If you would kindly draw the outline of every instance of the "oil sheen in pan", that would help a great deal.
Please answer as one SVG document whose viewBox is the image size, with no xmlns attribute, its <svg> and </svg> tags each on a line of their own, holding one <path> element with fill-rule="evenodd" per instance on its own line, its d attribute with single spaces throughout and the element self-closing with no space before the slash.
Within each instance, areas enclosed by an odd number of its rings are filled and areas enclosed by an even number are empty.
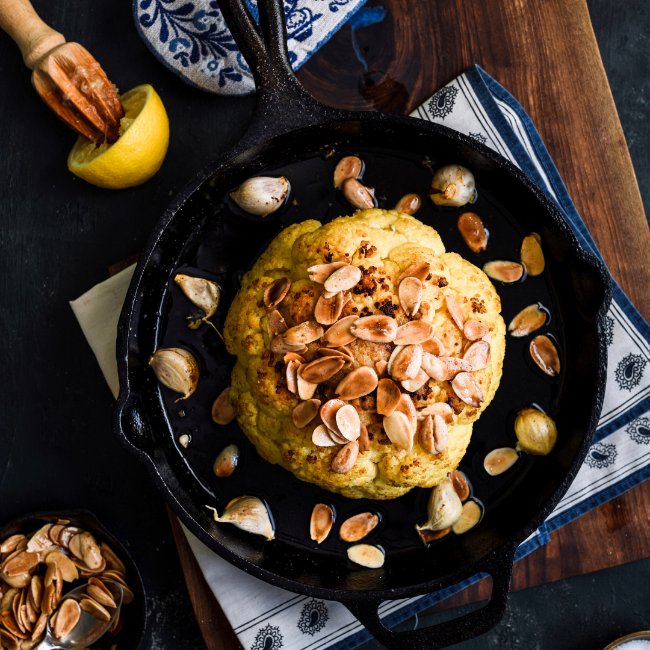
<svg viewBox="0 0 650 650">
<path fill-rule="evenodd" d="M 183 432 L 191 435 L 190 445 L 184 449 L 172 440 L 166 447 L 176 466 L 195 475 L 215 499 L 220 514 L 228 500 L 245 493 L 260 496 L 267 502 L 274 518 L 277 538 L 297 547 L 317 548 L 318 553 L 343 555 L 348 545 L 339 539 L 339 525 L 351 515 L 366 510 L 379 513 L 382 523 L 369 539 L 385 548 L 389 555 L 422 546 L 413 526 L 425 520 L 429 489 L 416 488 L 397 500 L 383 501 L 347 499 L 295 478 L 290 472 L 264 461 L 234 422 L 227 426 L 214 425 L 210 416 L 211 403 L 229 383 L 234 361 L 215 332 L 207 324 L 196 330 L 187 329 L 186 316 L 195 309 L 172 280 L 164 308 L 159 347 L 188 346 L 198 358 L 202 371 L 197 391 L 186 401 L 175 403 L 176 395 L 163 388 L 164 397 L 176 440 Z M 260 173 L 285 176 L 292 185 L 292 200 L 277 212 L 253 224 L 232 211 L 229 199 L 224 200 L 196 231 L 185 248 L 176 271 L 216 280 L 223 291 L 221 307 L 212 320 L 220 330 L 239 283 L 238 279 L 283 227 L 311 218 L 324 222 L 355 212 L 331 183 L 334 167 L 342 155 L 356 153 L 365 161 L 364 184 L 375 188 L 379 208 L 391 209 L 403 194 L 414 191 L 424 199 L 416 217 L 438 231 L 448 251 L 458 253 L 480 268 L 489 259 L 518 259 L 522 238 L 527 235 L 509 214 L 479 184 L 477 201 L 470 207 L 446 212 L 434 209 L 426 197 L 433 174 L 421 157 L 367 148 L 316 154 L 297 160 L 291 160 Z M 561 379 L 536 374 L 525 360 L 523 350 L 530 338 L 515 339 L 508 336 L 503 376 L 494 401 L 475 425 L 471 443 L 459 467 L 471 484 L 474 497 L 480 501 L 488 518 L 491 506 L 515 488 L 531 463 L 540 461 L 524 455 L 504 476 L 490 478 L 482 469 L 482 458 L 492 449 L 517 444 L 512 424 L 517 410 L 534 402 L 552 414 Z M 543 330 L 561 342 L 563 338 L 555 300 L 548 277 L 544 274 L 510 286 L 496 284 L 506 325 L 531 300 L 545 305 L 553 316 Z M 457 229 L 457 217 L 468 209 L 480 216 L 491 235 L 487 251 L 472 253 Z M 309 538 L 309 520 L 314 504 L 323 502 L 334 506 L 337 519 L 327 540 L 318 546 Z M 218 479 L 211 468 L 221 449 L 234 441 L 242 451 L 239 466 L 229 478 Z M 436 166 L 451 162 L 440 160 Z"/>
</svg>

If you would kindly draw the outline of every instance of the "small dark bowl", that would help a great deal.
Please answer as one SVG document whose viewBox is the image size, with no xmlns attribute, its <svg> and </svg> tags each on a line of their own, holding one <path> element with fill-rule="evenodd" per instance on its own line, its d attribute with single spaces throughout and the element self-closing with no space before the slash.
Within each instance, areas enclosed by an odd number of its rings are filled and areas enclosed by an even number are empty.
<svg viewBox="0 0 650 650">
<path fill-rule="evenodd" d="M 91 512 L 81 509 L 76 510 L 29 513 L 0 526 L 0 541 L 14 534 L 31 534 L 47 523 L 56 523 L 57 518 L 69 519 L 71 524 L 90 532 L 99 543 L 104 542 L 109 545 L 123 562 L 127 570 L 126 582 L 134 594 L 134 601 L 124 607 L 124 619 L 123 626 L 119 634 L 114 636 L 108 632 L 92 647 L 107 650 L 116 643 L 121 650 L 137 650 L 140 646 L 146 627 L 146 596 L 143 583 L 139 572 L 126 548 L 105 528 Z M 75 584 L 82 584 L 84 579 L 80 578 Z"/>
</svg>

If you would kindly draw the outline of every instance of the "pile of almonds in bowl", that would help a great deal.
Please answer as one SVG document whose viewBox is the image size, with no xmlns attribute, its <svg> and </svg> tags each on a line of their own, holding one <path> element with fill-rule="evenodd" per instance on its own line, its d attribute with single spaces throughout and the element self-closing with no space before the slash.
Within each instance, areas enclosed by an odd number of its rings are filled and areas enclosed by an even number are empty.
<svg viewBox="0 0 650 650">
<path fill-rule="evenodd" d="M 54 523 L 48 523 L 28 534 L 17 533 L 0 540 L 0 647 L 9 650 L 30 650 L 40 644 L 45 636 L 49 620 L 50 630 L 60 641 L 73 631 L 83 611 L 102 621 L 112 622 L 108 630 L 114 636 L 120 632 L 123 623 L 122 610 L 115 615 L 116 608 L 114 584 L 121 587 L 123 606 L 133 601 L 134 594 L 127 584 L 125 564 L 105 542 L 98 543 L 91 533 L 73 524 L 67 519 L 59 519 Z M 65 598 L 64 583 L 75 583 L 79 586 L 88 583 L 79 598 Z"/>
</svg>

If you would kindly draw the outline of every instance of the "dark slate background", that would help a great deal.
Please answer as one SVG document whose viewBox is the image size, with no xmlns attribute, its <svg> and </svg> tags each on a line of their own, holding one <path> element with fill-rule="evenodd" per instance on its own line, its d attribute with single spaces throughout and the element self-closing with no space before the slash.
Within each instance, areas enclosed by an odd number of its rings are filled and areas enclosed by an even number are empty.
<svg viewBox="0 0 650 650">
<path fill-rule="evenodd" d="M 0 416 L 0 523 L 32 510 L 88 507 L 121 539 L 127 543 L 144 576 L 149 594 L 149 628 L 142 648 L 157 650 L 191 650 L 204 648 L 185 587 L 163 503 L 139 464 L 119 447 L 111 432 L 112 399 L 96 362 L 67 303 L 107 277 L 108 266 L 137 252 L 171 198 L 192 176 L 241 137 L 252 113 L 255 98 L 224 99 L 193 89 L 155 61 L 135 33 L 129 2 L 69 0 L 62 2 L 34 1 L 43 19 L 70 38 L 85 44 L 124 90 L 147 81 L 163 96 L 173 130 L 168 156 L 160 172 L 143 187 L 117 192 L 98 189 L 72 176 L 64 164 L 75 137 L 58 123 L 36 96 L 14 43 L 0 32 Z M 650 559 L 514 594 L 503 622 L 489 634 L 456 647 L 468 650 L 487 647 L 568 650 L 600 649 L 620 635 L 648 627 L 648 597 L 650 593 Z M 650 214 L 650 4 L 645 0 L 632 0 L 620 5 L 609 0 L 587 0 L 647 210 Z"/>
</svg>

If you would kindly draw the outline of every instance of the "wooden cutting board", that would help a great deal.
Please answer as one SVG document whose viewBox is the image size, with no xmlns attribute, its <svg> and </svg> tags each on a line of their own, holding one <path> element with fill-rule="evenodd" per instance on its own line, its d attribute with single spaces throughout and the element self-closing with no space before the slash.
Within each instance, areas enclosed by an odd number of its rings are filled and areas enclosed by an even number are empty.
<svg viewBox="0 0 650 650">
<path fill-rule="evenodd" d="M 646 319 L 650 319 L 650 258 L 650 235 L 632 165 L 584 0 L 543 0 L 524 2 L 517 0 L 454 0 L 436 1 L 381 0 L 389 15 L 381 22 L 357 31 L 358 48 L 368 65 L 364 66 L 355 54 L 350 27 L 344 27 L 297 73 L 301 82 L 319 101 L 340 108 L 408 113 L 475 62 L 517 97 L 536 125 L 567 186 L 568 190 L 616 279 Z M 650 557 L 650 481 L 590 512 L 551 535 L 551 543 L 516 563 L 512 589 L 517 590 Z M 194 609 L 209 650 L 242 648 L 203 578 L 174 515 L 170 518 Z M 491 587 L 484 580 L 436 607 L 445 608 L 487 598 Z M 378 6 L 380 2 L 372 0 L 367 5 Z"/>
</svg>

